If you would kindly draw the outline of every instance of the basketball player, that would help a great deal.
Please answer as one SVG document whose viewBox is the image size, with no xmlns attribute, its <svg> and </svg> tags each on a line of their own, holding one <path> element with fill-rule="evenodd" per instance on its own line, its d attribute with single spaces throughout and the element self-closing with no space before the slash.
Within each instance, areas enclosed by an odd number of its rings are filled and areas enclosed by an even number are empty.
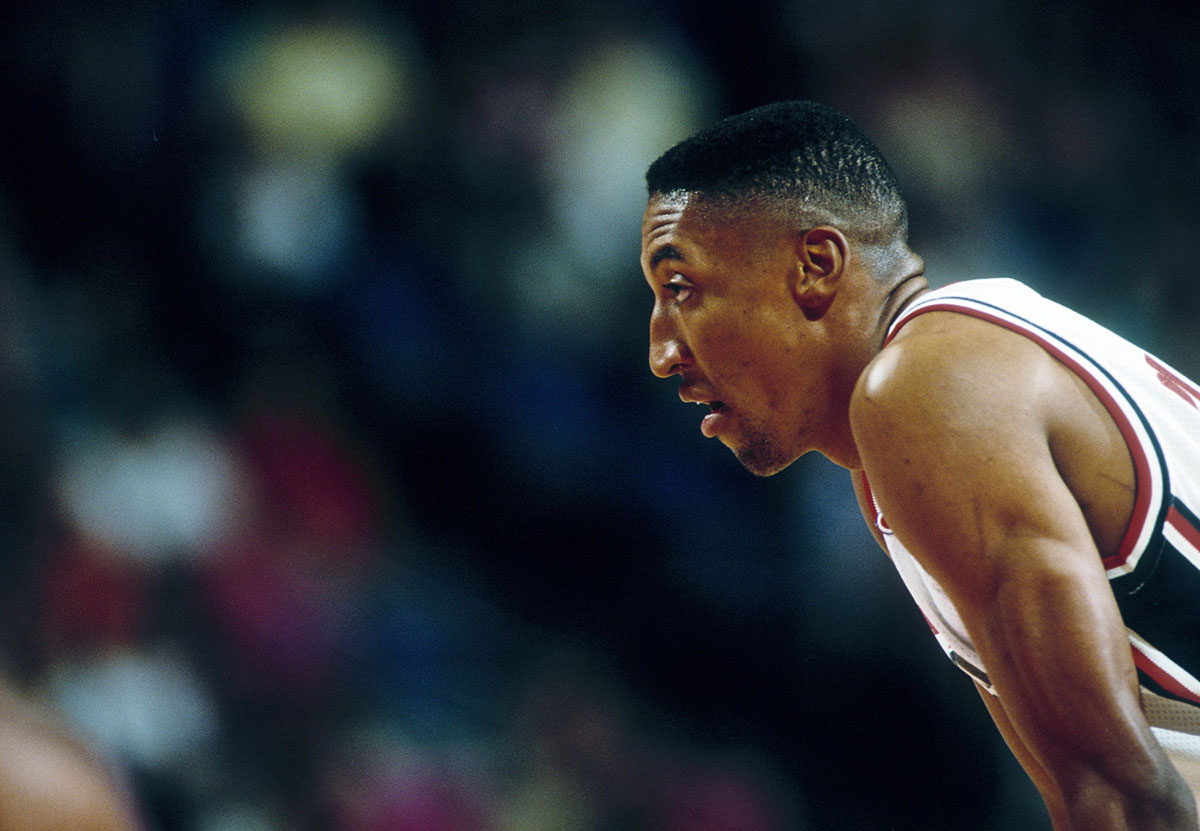
<svg viewBox="0 0 1200 831">
<path fill-rule="evenodd" d="M 642 268 L 655 296 L 650 322 L 650 365 L 656 376 L 680 378 L 680 399 L 702 406 L 701 432 L 724 443 L 753 474 L 771 475 L 813 449 L 850 471 L 865 517 L 951 660 L 973 679 L 1004 738 L 1041 793 L 1056 829 L 1196 829 L 1200 761 L 1200 389 L 1156 357 L 1012 280 L 970 281 L 931 291 L 920 259 L 907 245 L 907 212 L 893 173 L 875 146 L 844 115 L 817 104 L 797 102 L 771 105 L 727 119 L 668 150 L 647 172 L 649 199 L 642 227 Z"/>
</svg>

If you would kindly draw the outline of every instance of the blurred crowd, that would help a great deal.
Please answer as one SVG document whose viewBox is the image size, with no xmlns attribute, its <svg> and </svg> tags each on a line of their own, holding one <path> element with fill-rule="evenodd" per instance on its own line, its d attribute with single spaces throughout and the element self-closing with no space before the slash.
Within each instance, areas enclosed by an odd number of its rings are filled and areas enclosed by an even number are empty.
<svg viewBox="0 0 1200 831">
<path fill-rule="evenodd" d="M 1044 821 L 1034 793 L 991 731 L 972 689 L 949 668 L 861 522 L 843 473 L 813 458 L 768 481 L 745 475 L 645 366 L 648 296 L 636 263 L 645 167 L 665 148 L 713 119 L 775 98 L 813 97 L 848 111 L 890 155 L 911 202 L 913 243 L 935 284 L 977 276 L 1014 276 L 1126 333 L 1198 378 L 1200 85 L 1200 11 L 1105 6 L 845 0 L 836 12 L 802 0 L 725 4 L 480 0 L 267 4 L 51 0 L 6 13 L 0 41 L 0 479 L 0 668 L 9 688 L 48 704 L 127 779 L 149 831 L 726 831 L 1026 828 Z"/>
</svg>

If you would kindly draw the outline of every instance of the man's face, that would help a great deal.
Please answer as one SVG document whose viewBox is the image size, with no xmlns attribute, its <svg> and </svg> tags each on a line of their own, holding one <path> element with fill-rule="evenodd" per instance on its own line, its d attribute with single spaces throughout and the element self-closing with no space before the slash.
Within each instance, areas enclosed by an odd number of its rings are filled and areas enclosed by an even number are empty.
<svg viewBox="0 0 1200 831">
<path fill-rule="evenodd" d="M 656 295 L 650 322 L 650 368 L 659 377 L 681 376 L 680 399 L 707 407 L 701 426 L 703 435 L 720 439 L 749 471 L 770 476 L 816 445 L 822 414 L 828 412 L 827 383 L 822 379 L 820 339 L 814 335 L 792 290 L 797 266 L 794 242 L 785 235 L 773 236 L 751 218 L 730 219 L 685 193 L 651 197 L 643 219 L 641 262 L 645 278 Z"/>
</svg>

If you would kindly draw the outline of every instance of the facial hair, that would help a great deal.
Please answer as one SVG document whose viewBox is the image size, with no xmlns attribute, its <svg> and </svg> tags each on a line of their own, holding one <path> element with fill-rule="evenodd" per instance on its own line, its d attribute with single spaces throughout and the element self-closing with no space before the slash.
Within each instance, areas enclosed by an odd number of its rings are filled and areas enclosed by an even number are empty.
<svg viewBox="0 0 1200 831">
<path fill-rule="evenodd" d="M 743 442 L 733 452 L 738 460 L 749 472 L 762 477 L 773 475 L 789 465 L 794 459 L 781 449 L 773 437 L 757 425 L 748 425 L 742 430 Z"/>
</svg>

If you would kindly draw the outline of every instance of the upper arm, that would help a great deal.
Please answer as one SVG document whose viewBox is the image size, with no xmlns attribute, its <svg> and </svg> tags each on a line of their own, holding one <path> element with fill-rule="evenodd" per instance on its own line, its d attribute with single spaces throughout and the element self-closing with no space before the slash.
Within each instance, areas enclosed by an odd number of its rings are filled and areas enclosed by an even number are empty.
<svg viewBox="0 0 1200 831">
<path fill-rule="evenodd" d="M 856 440 L 875 495 L 894 533 L 950 595 L 985 665 L 1016 737 L 1057 782 L 1068 788 L 1091 777 L 1118 778 L 1142 775 L 1164 761 L 1141 713 L 1136 678 L 1125 631 L 1099 555 L 1080 506 L 1057 470 L 1050 447 L 1046 415 L 1067 371 L 1022 337 L 962 317 L 928 337 L 910 337 L 886 349 L 858 383 L 851 413 Z"/>
</svg>

